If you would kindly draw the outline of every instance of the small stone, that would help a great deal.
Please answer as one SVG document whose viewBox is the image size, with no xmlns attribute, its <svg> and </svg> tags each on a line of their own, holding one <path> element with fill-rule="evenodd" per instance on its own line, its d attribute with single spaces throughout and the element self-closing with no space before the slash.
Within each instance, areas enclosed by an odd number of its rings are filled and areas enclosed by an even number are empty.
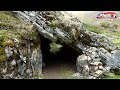
<svg viewBox="0 0 120 90">
<path fill-rule="evenodd" d="M 6 55 L 8 58 L 13 55 L 13 50 L 12 52 L 13 48 L 9 47 L 5 47 L 5 51 Z"/>
<path fill-rule="evenodd" d="M 103 67 L 108 71 L 110 71 L 111 67 L 109 66 L 105 66 L 107 67 Z"/>
<path fill-rule="evenodd" d="M 27 69 L 26 72 L 27 73 L 29 74 L 31 72 L 30 69 Z"/>
<path fill-rule="evenodd" d="M 89 49 L 88 53 L 92 53 L 91 49 L 90 51 Z"/>
<path fill-rule="evenodd" d="M 26 62 L 26 57 L 23 57 L 23 60 L 25 64 Z"/>
<path fill-rule="evenodd" d="M 22 54 L 19 55 L 20 57 L 21 60 L 23 57 L 23 55 Z"/>
<path fill-rule="evenodd" d="M 103 65 L 102 64 L 101 62 L 93 62 L 89 64 L 92 65 L 97 65 L 95 66 L 99 65 Z"/>
<path fill-rule="evenodd" d="M 97 49 L 98 48 L 92 47 L 91 46 L 91 50 L 95 52 Z"/>
<path fill-rule="evenodd" d="M 95 71 L 98 70 L 98 66 L 95 66 L 94 69 Z"/>
<path fill-rule="evenodd" d="M 30 16 L 34 16 L 35 17 L 36 16 L 35 13 L 29 13 Z"/>
<path fill-rule="evenodd" d="M 29 76 L 32 76 L 32 73 L 30 73 Z"/>
<path fill-rule="evenodd" d="M 103 71 L 99 70 L 96 71 L 94 76 L 97 77 L 101 76 L 103 73 Z"/>
<path fill-rule="evenodd" d="M 2 73 L 6 73 L 7 72 L 7 68 L 6 68 L 2 70 Z"/>
<path fill-rule="evenodd" d="M 16 61 L 14 59 L 11 63 L 12 66 L 16 65 Z"/>
<path fill-rule="evenodd" d="M 101 58 L 94 58 L 93 61 L 96 62 L 100 62 Z"/>
<path fill-rule="evenodd" d="M 18 54 L 17 53 L 17 49 L 14 49 L 14 53 Z"/>
<path fill-rule="evenodd" d="M 88 79 L 95 79 L 97 78 L 93 76 L 89 76 Z"/>
<path fill-rule="evenodd" d="M 88 55 L 87 60 L 91 60 L 91 59 Z"/>
<path fill-rule="evenodd" d="M 19 40 L 15 38 L 13 38 L 13 39 L 15 43 L 19 43 Z"/>
<path fill-rule="evenodd" d="M 95 53 L 97 52 L 92 52 L 93 55 L 97 54 Z"/>
<path fill-rule="evenodd" d="M 103 66 L 99 66 L 98 68 L 99 70 L 103 70 Z"/>
</svg>

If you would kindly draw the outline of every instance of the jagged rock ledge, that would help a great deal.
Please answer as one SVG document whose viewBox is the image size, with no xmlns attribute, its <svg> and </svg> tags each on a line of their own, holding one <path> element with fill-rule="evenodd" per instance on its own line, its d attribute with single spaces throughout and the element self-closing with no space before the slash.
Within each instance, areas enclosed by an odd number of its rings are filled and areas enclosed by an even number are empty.
<svg viewBox="0 0 120 90">
<path fill-rule="evenodd" d="M 101 35 L 91 32 L 85 28 L 84 27 L 80 20 L 75 17 L 71 16 L 67 12 L 55 11 L 36 11 L 38 12 L 32 11 L 26 11 L 20 12 L 22 11 L 16 11 L 15 14 L 25 21 L 28 21 L 32 23 L 36 26 L 39 33 L 50 40 L 54 42 L 60 43 L 60 44 L 64 43 L 68 45 L 72 48 L 76 50 L 77 52 L 81 54 L 81 49 L 82 51 L 84 53 L 77 58 L 77 64 L 76 62 L 77 68 L 79 73 L 88 78 L 98 78 L 102 76 L 104 74 L 110 72 L 110 69 L 120 68 L 120 51 L 116 45 L 112 43 L 111 39 L 103 35 Z"/>
</svg>

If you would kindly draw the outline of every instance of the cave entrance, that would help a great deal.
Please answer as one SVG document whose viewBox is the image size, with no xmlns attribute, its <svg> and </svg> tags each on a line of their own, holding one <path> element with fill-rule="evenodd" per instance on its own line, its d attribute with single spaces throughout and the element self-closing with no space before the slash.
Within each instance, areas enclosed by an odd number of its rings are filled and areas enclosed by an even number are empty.
<svg viewBox="0 0 120 90">
<path fill-rule="evenodd" d="M 72 49 L 66 45 L 62 44 L 62 45 L 54 43 L 43 37 L 42 38 L 41 47 L 43 58 L 43 65 L 42 72 L 44 79 L 63 79 L 72 78 L 71 76 L 75 73 L 77 72 L 76 65 L 76 60 L 78 56 L 77 52 Z"/>
</svg>

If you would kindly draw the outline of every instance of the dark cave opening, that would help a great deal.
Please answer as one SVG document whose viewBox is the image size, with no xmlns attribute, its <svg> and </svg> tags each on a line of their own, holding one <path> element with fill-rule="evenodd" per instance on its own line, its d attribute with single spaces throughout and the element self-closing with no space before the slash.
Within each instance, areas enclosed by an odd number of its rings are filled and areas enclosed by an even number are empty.
<svg viewBox="0 0 120 90">
<path fill-rule="evenodd" d="M 52 67 L 55 68 L 59 67 L 60 65 L 65 66 L 65 65 L 73 68 L 75 72 L 77 72 L 76 65 L 76 60 L 79 55 L 75 50 L 69 47 L 67 46 L 69 45 L 62 44 L 62 45 L 54 43 L 50 41 L 42 36 L 41 37 L 41 48 L 43 59 L 43 70 L 42 70 L 44 73 L 44 69 L 45 70 Z"/>
</svg>

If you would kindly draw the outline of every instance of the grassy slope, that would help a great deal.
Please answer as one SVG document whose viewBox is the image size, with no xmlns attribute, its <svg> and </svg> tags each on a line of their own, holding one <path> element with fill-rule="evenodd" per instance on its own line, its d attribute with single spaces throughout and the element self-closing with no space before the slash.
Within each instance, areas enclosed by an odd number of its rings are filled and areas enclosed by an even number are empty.
<svg viewBox="0 0 120 90">
<path fill-rule="evenodd" d="M 117 75 L 113 76 L 106 76 L 101 79 L 120 79 L 120 75 Z"/>
<path fill-rule="evenodd" d="M 113 38 L 113 41 L 116 45 L 117 43 L 117 45 L 120 49 L 120 30 L 118 26 L 118 30 L 115 30 L 111 31 L 107 30 L 109 27 L 105 29 L 101 29 L 97 26 L 93 26 L 88 24 L 84 24 L 85 28 L 87 28 L 89 30 L 98 34 L 103 34 L 109 37 Z"/>
<path fill-rule="evenodd" d="M 0 61 L 8 60 L 7 59 L 7 58 L 4 51 L 5 46 L 8 45 L 14 47 L 15 43 L 11 40 L 14 38 L 18 39 L 20 42 L 20 44 L 24 44 L 25 43 L 24 40 L 27 39 L 31 39 L 36 42 L 37 40 L 36 41 L 37 37 L 35 37 L 39 35 L 38 34 L 35 30 L 34 31 L 32 25 L 26 23 L 20 20 L 11 13 L 12 12 L 6 11 L 0 11 Z"/>
</svg>

